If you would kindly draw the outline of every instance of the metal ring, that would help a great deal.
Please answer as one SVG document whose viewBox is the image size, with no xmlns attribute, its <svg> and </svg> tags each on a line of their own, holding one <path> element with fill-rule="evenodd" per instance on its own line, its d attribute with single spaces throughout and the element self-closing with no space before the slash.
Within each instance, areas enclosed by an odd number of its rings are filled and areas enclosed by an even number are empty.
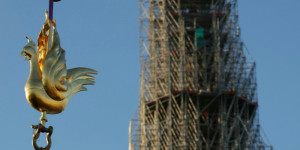
<svg viewBox="0 0 300 150">
<path fill-rule="evenodd" d="M 36 130 L 36 131 L 33 135 L 33 137 L 32 144 L 35 149 L 36 150 L 50 150 L 51 144 L 52 144 L 51 140 L 51 136 L 53 131 L 53 127 L 51 126 L 48 127 L 50 128 L 47 128 L 41 124 L 37 124 L 39 125 L 32 125 L 32 128 Z M 46 147 L 39 147 L 36 142 L 37 142 L 37 141 L 39 137 L 41 132 L 43 133 L 47 133 L 47 138 L 46 136 L 47 143 Z"/>
</svg>

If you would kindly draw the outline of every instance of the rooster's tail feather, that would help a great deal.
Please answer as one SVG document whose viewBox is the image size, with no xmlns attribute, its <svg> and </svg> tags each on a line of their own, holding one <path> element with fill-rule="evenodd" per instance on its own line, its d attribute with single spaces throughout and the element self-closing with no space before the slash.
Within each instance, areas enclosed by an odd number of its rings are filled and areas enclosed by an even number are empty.
<svg viewBox="0 0 300 150">
<path fill-rule="evenodd" d="M 89 68 L 85 68 L 81 67 L 80 68 L 76 68 L 70 69 L 67 71 L 67 76 L 69 83 L 70 85 L 71 83 L 72 90 L 72 94 L 74 94 L 80 91 L 85 91 L 88 89 L 83 85 L 94 85 L 95 83 L 94 78 L 95 77 L 88 74 L 95 74 L 99 73 L 95 70 Z"/>
</svg>

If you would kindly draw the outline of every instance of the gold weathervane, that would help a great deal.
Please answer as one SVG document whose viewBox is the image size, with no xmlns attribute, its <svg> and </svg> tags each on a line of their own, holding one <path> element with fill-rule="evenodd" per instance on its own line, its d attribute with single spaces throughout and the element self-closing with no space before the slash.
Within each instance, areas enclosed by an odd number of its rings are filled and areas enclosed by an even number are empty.
<svg viewBox="0 0 300 150">
<path fill-rule="evenodd" d="M 36 134 L 34 134 L 33 145 L 37 150 L 36 141 L 39 135 L 39 132 L 44 132 L 52 135 L 52 127 L 50 126 L 51 129 L 45 128 L 45 122 L 47 122 L 46 114 L 57 114 L 63 111 L 67 106 L 72 96 L 79 91 L 84 91 L 88 90 L 83 85 L 94 85 L 94 77 L 89 74 L 97 74 L 97 71 L 92 69 L 82 67 L 69 69 L 66 68 L 65 51 L 60 46 L 60 41 L 56 26 L 56 22 L 49 19 L 48 13 L 46 10 L 46 17 L 45 22 L 40 32 L 38 39 L 38 46 L 36 52 L 36 45 L 31 39 L 27 37 L 28 43 L 23 49 L 20 56 L 26 56 L 25 60 L 30 61 L 30 71 L 28 79 L 25 85 L 25 93 L 28 103 L 34 108 L 42 113 L 40 125 L 32 126 L 36 130 Z M 51 143 L 50 139 L 50 145 L 49 142 L 47 146 L 50 150 Z M 47 140 L 49 141 L 47 135 Z"/>
<path fill-rule="evenodd" d="M 28 43 L 23 49 L 21 55 L 26 57 L 26 60 L 30 60 L 30 71 L 28 79 L 25 85 L 25 90 L 26 98 L 30 105 L 37 110 L 41 112 L 45 112 L 49 114 L 56 114 L 62 112 L 66 107 L 71 97 L 76 93 L 80 91 L 84 91 L 88 90 L 83 85 L 92 85 L 96 82 L 93 81 L 94 77 L 88 74 L 97 74 L 97 71 L 92 69 L 82 67 L 78 68 L 66 69 L 65 51 L 60 47 L 60 42 L 58 33 L 55 26 L 55 22 L 48 20 L 48 14 L 46 11 L 46 20 L 41 31 L 39 35 L 38 42 L 38 48 L 36 53 L 36 48 L 35 44 L 31 39 L 27 37 Z"/>
</svg>

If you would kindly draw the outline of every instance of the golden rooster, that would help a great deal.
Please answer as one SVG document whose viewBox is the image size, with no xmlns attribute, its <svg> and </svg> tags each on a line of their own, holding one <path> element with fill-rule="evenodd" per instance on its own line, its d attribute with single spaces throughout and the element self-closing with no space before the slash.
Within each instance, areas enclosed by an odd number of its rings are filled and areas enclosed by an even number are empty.
<svg viewBox="0 0 300 150">
<path fill-rule="evenodd" d="M 31 39 L 27 37 L 28 43 L 23 49 L 21 55 L 26 57 L 26 60 L 30 60 L 30 71 L 28 79 L 25 85 L 25 92 L 26 98 L 29 104 L 37 110 L 43 113 L 54 114 L 62 112 L 66 107 L 71 97 L 76 93 L 80 91 L 84 91 L 88 90 L 83 85 L 94 85 L 94 77 L 88 74 L 97 74 L 97 71 L 87 68 L 80 68 L 66 69 L 65 51 L 60 47 L 60 42 L 58 33 L 55 26 L 55 22 L 51 21 L 48 17 L 48 13 L 46 11 L 46 19 L 38 38 L 38 47 L 36 53 L 36 45 Z"/>
</svg>

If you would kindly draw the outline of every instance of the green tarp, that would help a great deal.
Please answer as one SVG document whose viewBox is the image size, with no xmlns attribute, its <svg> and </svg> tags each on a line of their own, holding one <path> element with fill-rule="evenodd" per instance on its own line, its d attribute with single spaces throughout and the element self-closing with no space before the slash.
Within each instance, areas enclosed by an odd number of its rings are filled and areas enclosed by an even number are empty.
<svg viewBox="0 0 300 150">
<path fill-rule="evenodd" d="M 196 43 L 197 47 L 201 47 L 204 46 L 204 28 L 196 28 L 196 39 L 197 45 Z"/>
<path fill-rule="evenodd" d="M 196 28 L 196 37 L 199 38 L 204 38 L 204 28 Z"/>
</svg>

